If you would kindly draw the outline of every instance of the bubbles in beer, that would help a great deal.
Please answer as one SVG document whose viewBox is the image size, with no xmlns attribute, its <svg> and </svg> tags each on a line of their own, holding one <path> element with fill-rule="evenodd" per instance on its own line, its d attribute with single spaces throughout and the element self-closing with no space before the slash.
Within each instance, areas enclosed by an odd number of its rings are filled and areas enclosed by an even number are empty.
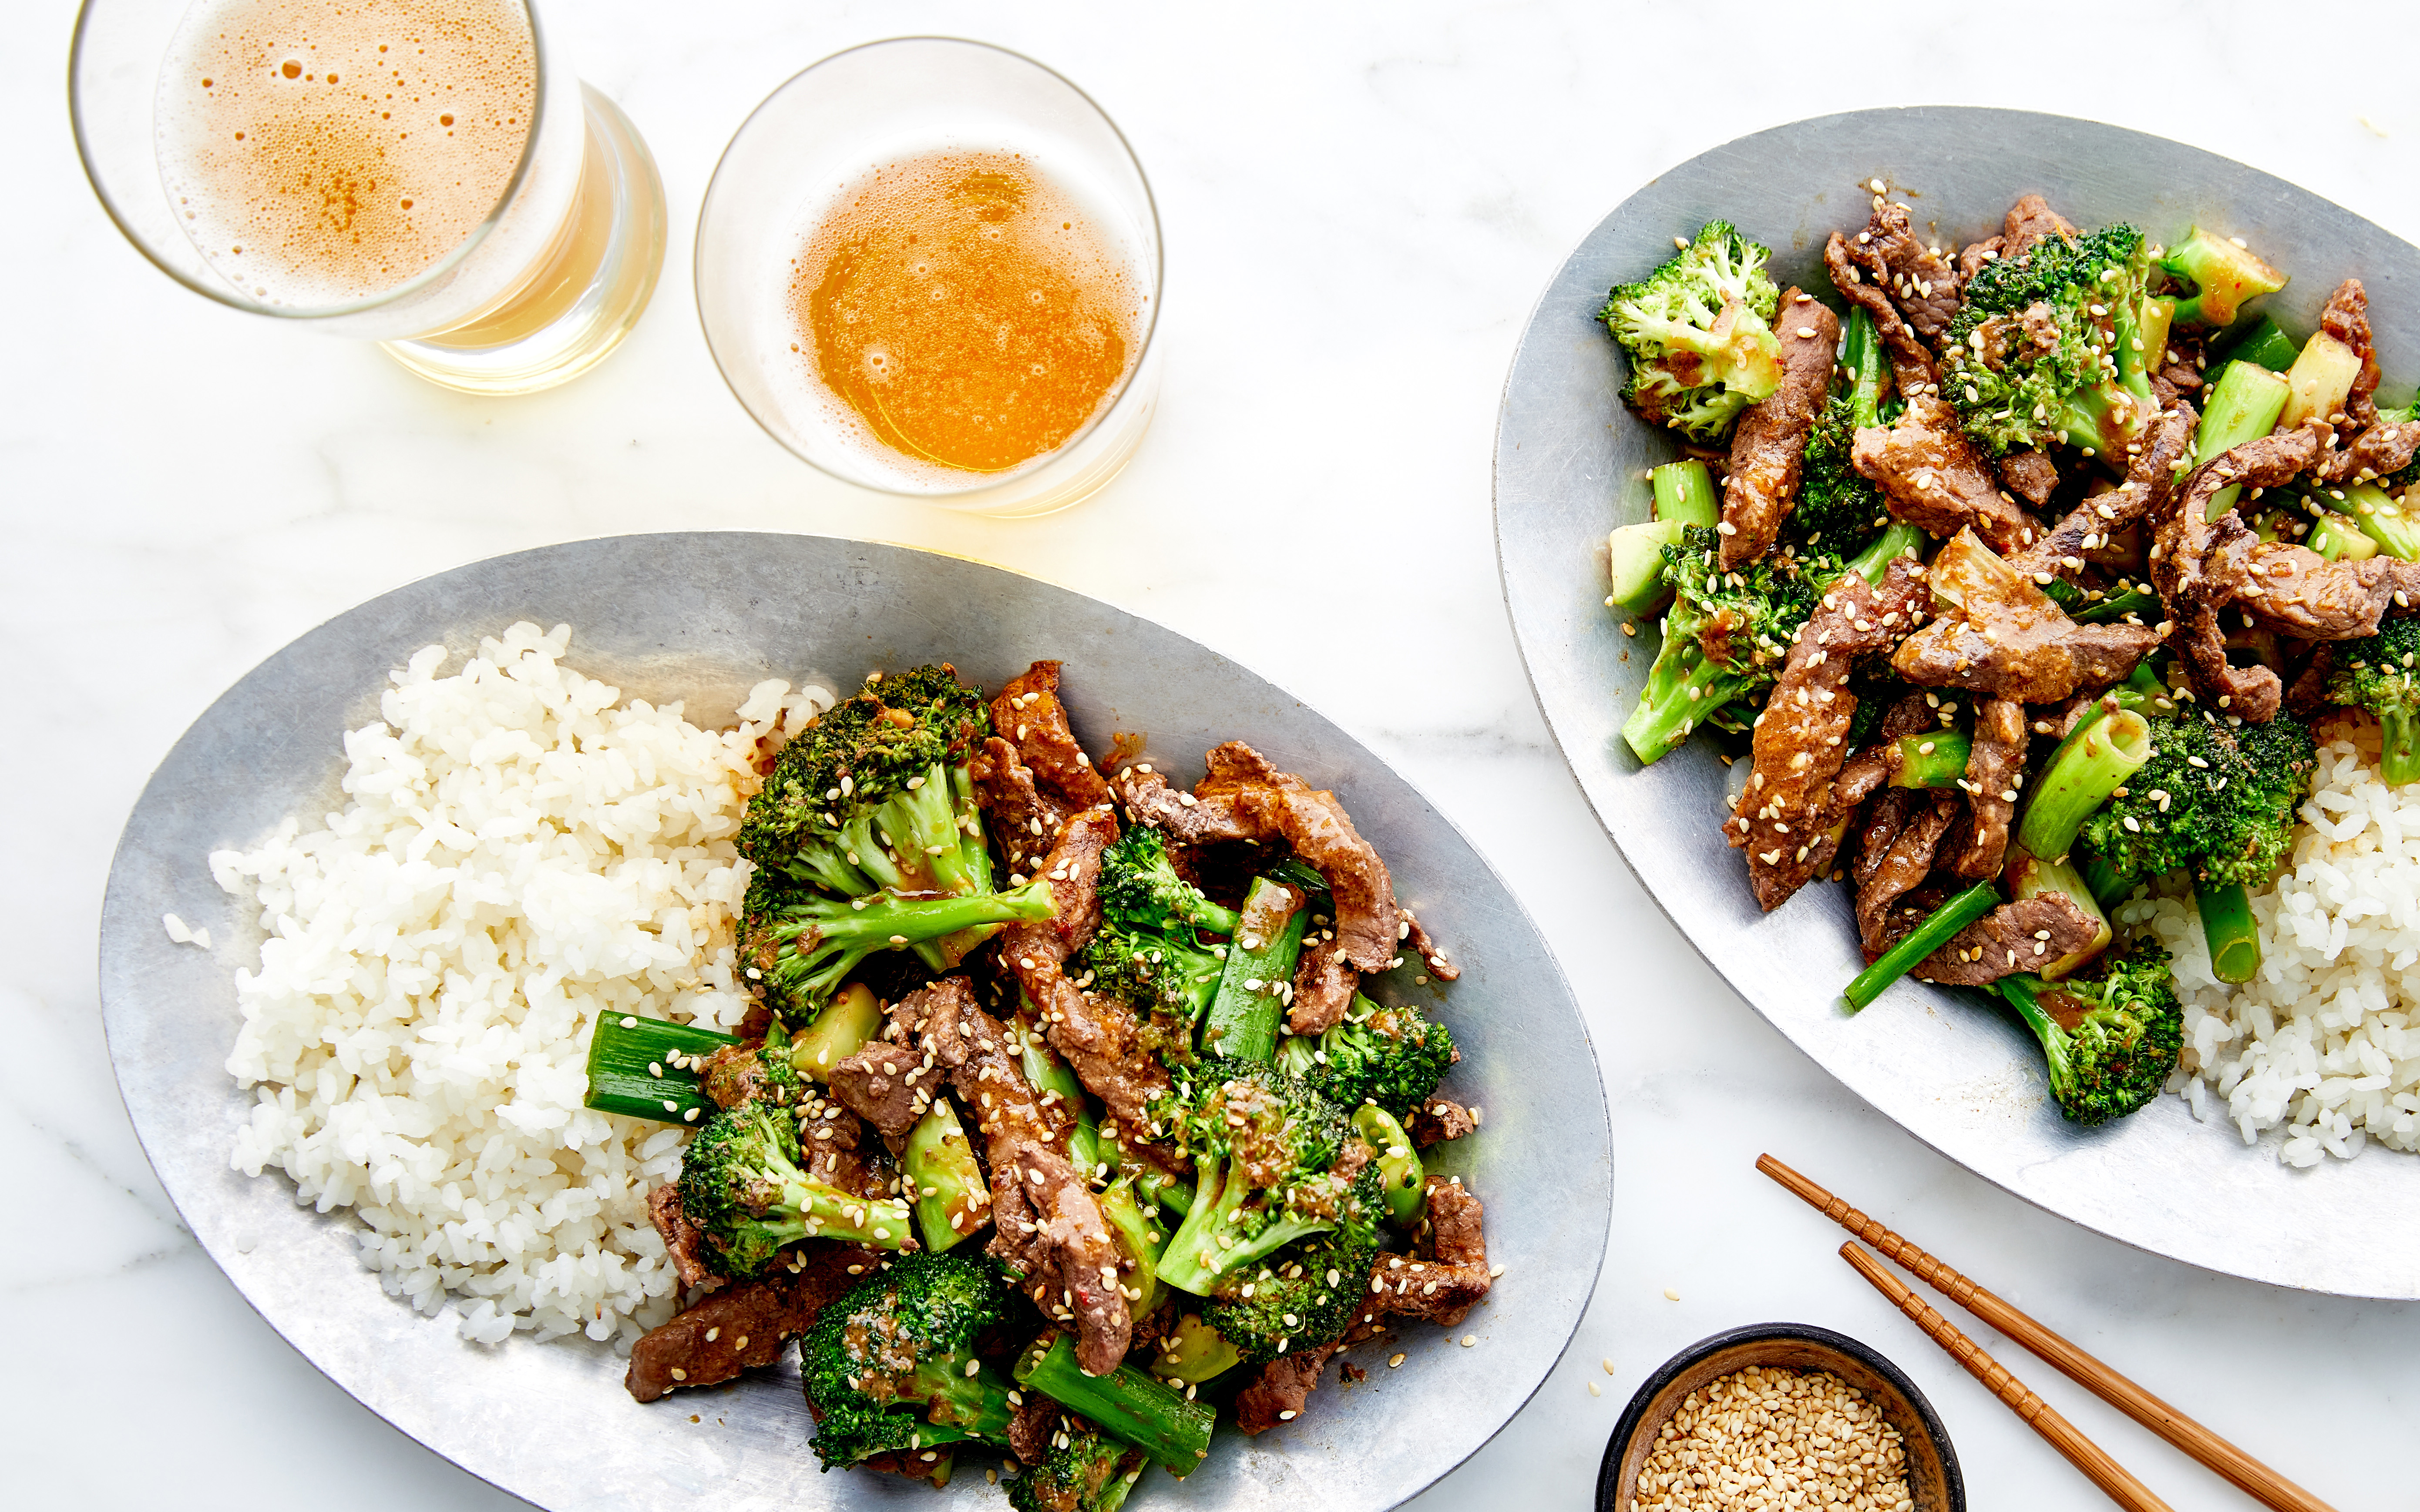
<svg viewBox="0 0 2420 1512">
<path fill-rule="evenodd" d="M 157 149 L 163 183 L 187 212 L 187 228 L 197 248 L 227 275 L 272 302 L 315 307 L 371 298 L 406 282 L 446 256 L 488 217 L 510 182 L 522 154 L 536 90 L 535 44 L 522 6 L 499 0 L 200 0 L 189 9 L 163 67 L 157 97 Z M 435 116 L 443 130 L 411 131 Z"/>
</svg>

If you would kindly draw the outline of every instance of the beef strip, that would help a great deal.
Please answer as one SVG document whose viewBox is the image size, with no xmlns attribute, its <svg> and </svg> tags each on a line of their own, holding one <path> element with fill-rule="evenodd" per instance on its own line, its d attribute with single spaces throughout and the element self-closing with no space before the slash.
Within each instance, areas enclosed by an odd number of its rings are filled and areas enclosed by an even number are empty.
<svg viewBox="0 0 2420 1512">
<path fill-rule="evenodd" d="M 1460 974 L 1458 966 L 1451 962 L 1446 950 L 1435 943 L 1409 908 L 1399 903 L 1399 935 L 1410 953 L 1419 958 L 1427 965 L 1429 974 L 1445 982 L 1457 980 Z"/>
<path fill-rule="evenodd" d="M 1879 590 L 1851 573 L 1825 594 L 1816 613 L 1801 627 L 1753 733 L 1754 769 L 1725 832 L 1731 845 L 1747 851 L 1751 884 L 1762 909 L 1776 909 L 1828 863 L 1833 847 L 1825 835 L 1836 818 L 1834 783 L 1846 753 L 1842 747 L 1858 702 L 1847 687 L 1857 658 L 1886 650 L 1913 622 L 1922 596 L 1916 563 L 1904 556 L 1893 561 Z"/>
<path fill-rule="evenodd" d="M 879 1261 L 874 1251 L 853 1245 L 819 1242 L 796 1252 L 798 1270 L 778 1267 L 764 1278 L 738 1284 L 704 1300 L 644 1335 L 632 1348 L 624 1386 L 637 1401 L 649 1403 L 682 1386 L 693 1388 L 731 1380 L 744 1368 L 771 1365 L 781 1358 L 785 1341 L 810 1330 L 821 1310 L 846 1293 Z"/>
<path fill-rule="evenodd" d="M 1121 770 L 1114 785 L 1135 821 L 1160 829 L 1180 842 L 1197 844 L 1227 841 L 1283 841 L 1327 882 L 1334 906 L 1334 928 L 1347 959 L 1362 971 L 1388 970 L 1395 958 L 1401 922 L 1390 879 L 1382 858 L 1359 835 L 1332 792 L 1314 790 L 1295 776 L 1281 772 L 1248 745 L 1230 741 L 1206 754 L 1207 775 L 1190 795 L 1176 793 L 1148 763 Z"/>
<path fill-rule="evenodd" d="M 1295 1035 L 1318 1035 L 1342 1020 L 1360 983 L 1360 976 L 1330 932 L 1306 942 L 1301 953 L 1287 1013 L 1287 1024 Z"/>
<path fill-rule="evenodd" d="M 1879 257 L 1835 231 L 1826 244 L 1825 262 L 1830 277 L 1843 297 L 1868 312 L 1892 367 L 1895 383 L 1902 399 L 1938 393 L 1939 372 L 1932 355 L 1890 299 L 1887 271 Z"/>
<path fill-rule="evenodd" d="M 1408 1119 L 1407 1130 L 1416 1147 L 1423 1149 L 1466 1136 L 1478 1128 L 1477 1121 L 1469 1110 L 1451 1099 L 1434 1094 L 1414 1107 Z"/>
<path fill-rule="evenodd" d="M 1952 873 L 1972 882 L 1995 876 L 2001 871 L 2009 841 L 2009 825 L 2015 810 L 2018 787 L 2024 778 L 2028 739 L 2023 704 L 2006 699 L 1991 698 L 1979 702 L 1962 785 L 1967 795 L 1969 824 L 1962 842 L 1944 863 Z"/>
<path fill-rule="evenodd" d="M 908 996 L 892 1007 L 886 1037 L 893 1043 L 915 1046 L 949 1075 L 962 1109 L 973 1116 L 991 1174 L 994 1236 L 987 1250 L 1017 1275 L 1017 1284 L 1048 1318 L 1075 1325 L 1079 1363 L 1088 1373 L 1102 1374 L 1115 1367 L 1126 1351 L 1133 1327 L 1127 1297 L 1117 1278 L 1127 1263 L 1085 1180 L 1062 1153 L 1064 1113 L 1047 1107 L 1024 1079 L 1005 1027 L 977 1007 L 966 979 L 953 976 Z"/>
<path fill-rule="evenodd" d="M 1961 250 L 1956 262 L 1962 284 L 1972 280 L 1982 269 L 2000 255 L 2005 243 L 2004 236 L 1995 235 L 1985 239 L 1969 244 Z"/>
<path fill-rule="evenodd" d="M 2358 434 L 2349 448 L 2330 455 L 2314 469 L 2322 481 L 2335 485 L 2368 481 L 2398 471 L 2410 463 L 2415 452 L 2420 450 L 2420 420 L 2371 424 Z"/>
<path fill-rule="evenodd" d="M 2312 654 L 2300 672 L 2287 689 L 2284 700 L 2287 708 L 2307 722 L 2322 716 L 2334 702 L 2328 690 L 2339 662 L 2334 644 L 2320 641 L 2312 648 Z"/>
<path fill-rule="evenodd" d="M 2351 385 L 2342 411 L 2350 423 L 2367 427 L 2379 417 L 2374 396 L 2381 377 L 2367 316 L 2366 290 L 2361 280 L 2346 279 L 2332 294 L 2321 311 L 2319 329 L 2350 348 L 2360 358 L 2360 368 Z"/>
<path fill-rule="evenodd" d="M 1482 1231 L 1483 1204 L 1459 1185 L 1459 1179 L 1432 1174 L 1426 1178 L 1426 1204 L 1410 1256 L 1380 1252 L 1373 1265 L 1370 1286 L 1385 1313 L 1453 1326 L 1462 1323 L 1493 1286 Z"/>
<path fill-rule="evenodd" d="M 649 1220 L 663 1241 L 675 1275 L 683 1288 L 712 1291 L 725 1285 L 725 1279 L 706 1262 L 704 1234 L 686 1217 L 677 1185 L 669 1181 L 649 1191 L 646 1200 Z"/>
<path fill-rule="evenodd" d="M 1836 812 L 1845 813 L 1861 805 L 1900 772 L 1903 762 L 1900 739 L 1931 726 L 1934 717 L 1920 694 L 1905 694 L 1886 711 L 1872 739 L 1849 756 L 1836 779 L 1833 806 Z"/>
<path fill-rule="evenodd" d="M 1782 375 L 1778 389 L 1742 413 L 1733 435 L 1719 526 L 1721 567 L 1730 570 L 1763 554 L 1772 545 L 1798 493 L 1806 443 L 1829 394 L 1839 338 L 1839 322 L 1832 311 L 1794 286 L 1783 292 L 1774 325 L 1780 346 Z"/>
<path fill-rule="evenodd" d="M 2001 237 L 2000 256 L 2007 258 L 2022 258 L 2036 245 L 2054 236 L 2072 239 L 2077 228 L 2050 208 L 2044 198 L 2038 194 L 2027 194 L 2021 197 L 2007 214 Z"/>
<path fill-rule="evenodd" d="M 1073 810 L 1107 803 L 1110 795 L 1107 785 L 1073 735 L 1064 706 L 1058 697 L 1062 662 L 1039 659 L 1003 687 L 989 707 L 995 733 L 1009 738 L 1021 764 L 1032 771 L 1039 787 Z"/>
<path fill-rule="evenodd" d="M 1029 876 L 1041 870 L 1039 862 L 1063 828 L 1070 811 L 1068 805 L 1039 788 L 1033 772 L 1019 760 L 1012 744 L 996 734 L 986 738 L 969 764 L 969 772 L 991 838 L 1001 843 L 1011 875 Z"/>
<path fill-rule="evenodd" d="M 886 1137 L 894 1140 L 906 1136 L 929 1107 L 944 1074 L 911 1048 L 877 1039 L 833 1066 L 828 1084 L 834 1098 Z"/>
<path fill-rule="evenodd" d="M 1341 1346 L 1339 1342 L 1292 1351 L 1262 1365 L 1236 1396 L 1234 1405 L 1238 1427 L 1248 1435 L 1256 1436 L 1299 1416 L 1310 1393 L 1315 1389 L 1326 1364 Z"/>
<path fill-rule="evenodd" d="M 2003 494 L 1984 459 L 1965 435 L 1951 406 L 1930 394 L 1916 396 L 1891 426 L 1860 428 L 1852 442 L 1852 466 L 1882 489 L 1889 513 L 1943 538 L 1971 527 L 1995 549 L 2007 553 L 2022 549 L 2035 538 L 2035 527 L 2021 506 Z"/>
<path fill-rule="evenodd" d="M 1962 810 L 1956 793 L 1939 790 L 1921 793 L 1894 788 L 1878 799 L 1866 825 L 1856 867 L 1857 892 L 1855 908 L 1862 946 L 1869 962 L 1886 949 L 1890 909 L 1900 899 L 1921 884 L 1931 871 L 1937 847 Z"/>
<path fill-rule="evenodd" d="M 2197 468 L 2181 490 L 2172 490 L 2169 506 L 2159 519 L 2150 556 L 2153 583 L 2162 596 L 2177 646 L 2200 695 L 2212 704 L 2257 724 L 2273 718 L 2283 698 L 2278 675 L 2265 667 L 2236 668 L 2228 663 L 2217 612 L 2244 584 L 2245 563 L 2257 540 L 2233 508 L 2213 521 L 2207 517 L 2211 500 L 2227 486 L 2264 487 L 2282 486 L 2328 456 L 2334 434 L 2325 422 L 2315 419 L 2303 426 L 2246 442 Z"/>
<path fill-rule="evenodd" d="M 2003 486 L 2036 510 L 2046 506 L 2055 492 L 2060 481 L 2056 464 L 2048 455 L 2034 449 L 2011 452 L 1998 461 L 1997 469 Z"/>
<path fill-rule="evenodd" d="M 2082 569 L 2085 554 L 2107 543 L 2112 534 L 2147 517 L 2156 517 L 2165 508 L 2181 467 L 2189 462 L 2198 417 L 2190 406 L 2180 406 L 2164 412 L 2155 423 L 2148 441 L 2130 462 L 2125 481 L 2119 487 L 2086 499 L 2030 546 L 2009 557 L 2009 565 L 2020 574 L 2040 581 L 2043 574 L 2057 576 Z"/>
<path fill-rule="evenodd" d="M 1942 347 L 1960 305 L 1961 282 L 1957 270 L 1914 234 L 1909 207 L 1892 202 L 1875 209 L 1858 240 L 1863 248 L 1881 263 L 1889 292 L 1913 332 L 1935 351 Z"/>
<path fill-rule="evenodd" d="M 1948 985 L 1980 986 L 2015 973 L 2033 970 L 2056 957 L 2083 949 L 2098 937 L 2102 924 L 2061 893 L 2050 892 L 2001 905 L 1964 928 L 1916 967 L 1912 973 L 1919 979 Z"/>
<path fill-rule="evenodd" d="M 1022 1393 L 1022 1399 L 1016 1409 L 1006 1433 L 1008 1444 L 1014 1457 L 1029 1468 L 1040 1465 L 1052 1447 L 1052 1441 L 1067 1414 L 1059 1403 L 1038 1391 Z"/>
<path fill-rule="evenodd" d="M 1900 643 L 1892 659 L 1899 675 L 1918 686 L 1956 687 L 2025 703 L 2056 702 L 2082 687 L 2101 687 L 2122 679 L 2160 641 L 2157 630 L 2136 625 L 2077 625 L 2030 581 L 1967 531 L 1940 549 L 1928 570 L 1941 615 Z"/>
<path fill-rule="evenodd" d="M 2251 614 L 2265 629 L 2311 640 L 2334 642 L 2374 635 L 2382 618 L 2393 609 L 2409 609 L 2420 596 L 2420 563 L 2380 555 L 2363 560 L 2325 560 L 2306 548 L 2287 543 L 2255 542 L 2245 555 L 2242 582 L 2228 606 Z"/>
</svg>

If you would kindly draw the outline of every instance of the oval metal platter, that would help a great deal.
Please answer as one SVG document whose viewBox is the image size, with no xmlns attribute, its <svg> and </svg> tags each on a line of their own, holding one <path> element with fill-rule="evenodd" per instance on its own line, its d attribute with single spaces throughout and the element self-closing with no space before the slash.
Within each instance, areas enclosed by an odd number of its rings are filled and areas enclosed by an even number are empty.
<svg viewBox="0 0 2420 1512">
<path fill-rule="evenodd" d="M 1605 606 L 1606 532 L 1649 513 L 1644 470 L 1674 456 L 1670 442 L 1619 404 L 1621 362 L 1595 316 L 1612 285 L 1644 275 L 1708 219 L 1726 218 L 1775 252 L 1773 276 L 1838 304 L 1820 260 L 1828 233 L 1865 225 L 1875 177 L 1913 207 L 1918 233 L 1946 246 L 1993 233 L 2016 197 L 2035 191 L 2078 225 L 2130 221 L 2156 239 L 2179 238 L 2195 223 L 2243 237 L 2292 280 L 2267 306 L 2292 329 L 2311 330 L 2327 293 L 2348 275 L 2366 280 L 2391 389 L 2420 370 L 2420 251 L 2361 217 L 2278 178 L 2194 147 L 2132 131 L 2023 111 L 1931 107 L 1855 112 L 1787 125 L 1717 147 L 1666 173 L 1605 217 L 1563 264 L 1543 295 L 1516 350 L 1502 403 L 1494 469 L 1499 568 L 1512 621 L 1543 713 L 1606 831 L 1674 923 L 1746 1000 L 1828 1072 L 1929 1145 L 2006 1189 L 2104 1235 L 2214 1271 L 2315 1291 L 2390 1299 L 2420 1298 L 2420 1170 L 2412 1156 L 2381 1149 L 2304 1171 L 2280 1165 L 2273 1137 L 2250 1146 L 2223 1119 L 2202 1124 L 2173 1096 L 2098 1132 L 2068 1126 L 2047 1100 L 2036 1045 L 2016 1021 L 1910 980 L 1853 1018 L 1836 995 L 1860 966 L 1846 888 L 1811 887 L 1769 917 L 1753 904 L 1742 862 L 1720 840 L 1725 770 L 1701 742 L 1643 769 L 1618 734 L 1655 653 L 1653 628 L 1629 639 Z"/>
<path fill-rule="evenodd" d="M 111 1054 L 134 1126 L 165 1187 L 201 1244 L 272 1326 L 343 1389 L 410 1435 L 484 1479 L 548 1508 L 993 1507 L 1002 1495 L 966 1467 L 942 1493 L 880 1474 L 818 1473 L 794 1365 L 643 1408 L 622 1390 L 623 1359 L 585 1340 L 476 1346 L 388 1295 L 355 1257 L 349 1215 L 315 1216 L 280 1174 L 251 1180 L 228 1169 L 229 1138 L 251 1103 L 222 1069 L 238 1024 L 232 972 L 257 958 L 253 912 L 214 887 L 205 857 L 330 805 L 345 731 L 374 721 L 386 672 L 427 643 L 463 653 L 519 619 L 575 627 L 568 664 L 704 722 L 727 721 L 748 687 L 764 677 L 814 675 L 849 689 L 868 671 L 949 659 L 971 681 L 994 687 L 1036 657 L 1063 658 L 1076 727 L 1094 750 L 1132 731 L 1189 784 L 1212 744 L 1239 738 L 1341 798 L 1392 868 L 1400 892 L 1466 967 L 1439 1003 L 1466 1055 L 1448 1084 L 1487 1112 L 1479 1135 L 1437 1149 L 1437 1164 L 1486 1199 L 1489 1248 L 1506 1273 L 1464 1329 L 1481 1341 L 1466 1350 L 1434 1327 L 1357 1352 L 1409 1350 L 1412 1360 L 1347 1391 L 1330 1381 L 1298 1423 L 1252 1440 L 1226 1431 L 1192 1477 L 1151 1491 L 1162 1506 L 1379 1509 L 1411 1497 L 1472 1454 L 1530 1397 L 1565 1348 L 1591 1294 L 1605 1248 L 1613 1181 L 1609 1125 L 1596 1059 L 1575 1001 L 1534 925 L 1479 853 L 1412 786 L 1327 719 L 1228 658 L 1161 627 L 1072 592 L 979 563 L 886 546 L 768 533 L 678 533 L 601 539 L 493 559 L 409 585 L 325 624 L 266 661 L 213 704 L 169 753 L 131 815 L 109 879 L 101 940 L 102 1004 Z M 215 954 L 167 941 L 165 912 L 211 930 Z"/>
</svg>

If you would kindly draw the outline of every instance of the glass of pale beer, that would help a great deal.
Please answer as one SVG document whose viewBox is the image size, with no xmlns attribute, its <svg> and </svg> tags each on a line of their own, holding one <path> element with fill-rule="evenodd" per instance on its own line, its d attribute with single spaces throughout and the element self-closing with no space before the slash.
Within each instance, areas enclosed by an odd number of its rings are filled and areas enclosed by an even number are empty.
<svg viewBox="0 0 2420 1512">
<path fill-rule="evenodd" d="M 712 355 L 737 399 L 771 436 L 806 461 L 846 483 L 944 507 L 1006 516 L 1034 516 L 1071 506 L 1110 482 L 1134 455 L 1153 419 L 1161 363 L 1155 334 L 1163 282 L 1160 224 L 1143 167 L 1108 115 L 1071 82 L 1030 58 L 974 40 L 920 36 L 867 44 L 832 56 L 794 76 L 756 109 L 728 146 L 704 198 L 694 260 L 698 309 Z"/>
<path fill-rule="evenodd" d="M 660 182 L 649 151 L 620 109 L 565 68 L 529 0 L 85 0 L 70 58 L 70 105 L 80 157 L 104 208 L 138 251 L 184 285 L 225 305 L 339 335 L 375 340 L 407 369 L 447 388 L 494 395 L 534 392 L 566 381 L 604 359 L 639 319 L 660 271 L 667 222 Z"/>
</svg>

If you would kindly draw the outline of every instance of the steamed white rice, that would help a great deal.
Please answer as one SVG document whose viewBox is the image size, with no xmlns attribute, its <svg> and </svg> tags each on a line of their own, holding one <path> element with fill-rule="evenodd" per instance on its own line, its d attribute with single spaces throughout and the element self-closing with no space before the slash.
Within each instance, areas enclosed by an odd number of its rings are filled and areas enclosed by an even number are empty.
<svg viewBox="0 0 2420 1512">
<path fill-rule="evenodd" d="M 2313 795 L 2300 812 L 2305 824 L 2287 870 L 2273 888 L 2253 895 L 2263 962 L 2254 980 L 2233 988 L 2215 980 L 2192 899 L 2141 898 L 2119 908 L 2119 922 L 2148 930 L 2169 949 L 2186 1019 L 2184 1050 L 2169 1088 L 2187 1098 L 2196 1118 L 2229 1119 L 2249 1144 L 2270 1130 L 2283 1130 L 2279 1158 L 2298 1167 L 2358 1154 L 2370 1140 L 2404 1151 L 2420 1150 L 2420 789 L 2396 790 L 2379 780 L 2377 726 L 2348 718 L 2323 730 Z"/>
<path fill-rule="evenodd" d="M 681 1131 L 582 1108 L 586 1042 L 598 1015 L 633 1013 L 732 1026 L 747 1008 L 734 977 L 734 922 L 749 872 L 733 845 L 761 739 L 832 702 L 830 690 L 767 681 L 753 688 L 736 730 L 706 731 L 561 665 L 571 630 L 518 624 L 447 677 L 443 647 L 426 647 L 392 674 L 378 722 L 346 735 L 345 807 L 312 826 L 290 817 L 258 848 L 209 857 L 221 887 L 256 899 L 265 933 L 257 970 L 237 973 L 242 1026 L 226 1067 L 257 1099 L 232 1151 L 239 1171 L 283 1170 L 318 1211 L 353 1210 L 362 1255 L 388 1289 L 432 1316 L 452 1306 L 464 1337 L 496 1343 L 516 1331 L 630 1340 L 676 1310 L 679 1290 L 644 1209 L 644 1192 L 677 1172 Z"/>
</svg>

